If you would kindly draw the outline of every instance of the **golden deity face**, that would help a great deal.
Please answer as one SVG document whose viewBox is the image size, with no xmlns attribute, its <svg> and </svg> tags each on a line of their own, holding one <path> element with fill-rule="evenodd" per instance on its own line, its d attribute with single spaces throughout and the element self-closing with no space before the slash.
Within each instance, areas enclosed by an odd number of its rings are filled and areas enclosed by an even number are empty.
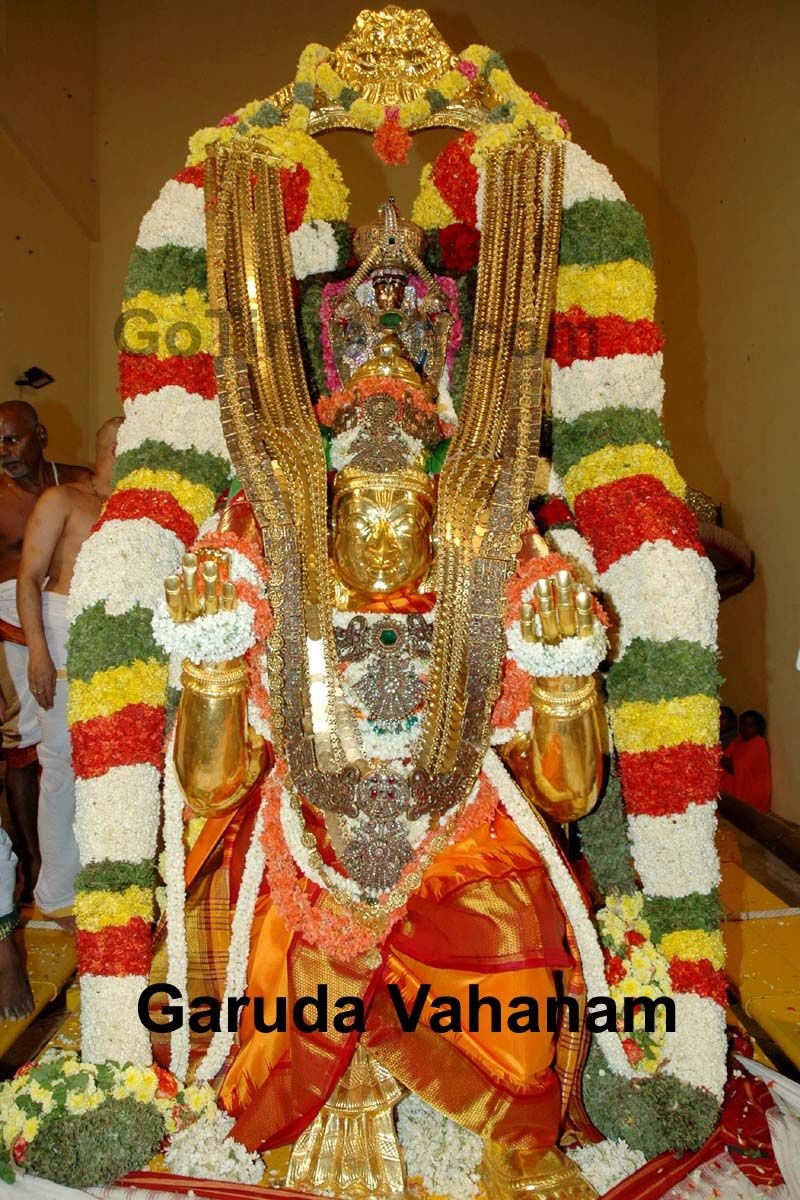
<svg viewBox="0 0 800 1200">
<path fill-rule="evenodd" d="M 341 580 L 350 590 L 365 597 L 382 597 L 415 590 L 429 569 L 433 558 L 432 543 L 433 492 L 430 478 L 420 471 L 410 470 L 394 474 L 370 474 L 350 468 L 339 473 L 334 494 L 333 517 L 333 559 Z"/>
</svg>

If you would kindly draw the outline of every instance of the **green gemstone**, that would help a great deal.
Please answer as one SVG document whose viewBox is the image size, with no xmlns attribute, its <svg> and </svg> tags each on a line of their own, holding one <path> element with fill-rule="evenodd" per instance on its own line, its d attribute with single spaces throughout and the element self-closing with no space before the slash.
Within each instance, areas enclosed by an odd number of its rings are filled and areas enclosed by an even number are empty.
<svg viewBox="0 0 800 1200">
<path fill-rule="evenodd" d="M 400 326 L 402 322 L 402 316 L 399 312 L 393 311 L 388 311 L 381 314 L 379 320 L 381 325 L 386 328 L 394 329 Z"/>
<path fill-rule="evenodd" d="M 397 640 L 397 633 L 394 629 L 386 628 L 380 632 L 380 640 L 382 644 L 388 647 L 393 646 Z"/>
</svg>

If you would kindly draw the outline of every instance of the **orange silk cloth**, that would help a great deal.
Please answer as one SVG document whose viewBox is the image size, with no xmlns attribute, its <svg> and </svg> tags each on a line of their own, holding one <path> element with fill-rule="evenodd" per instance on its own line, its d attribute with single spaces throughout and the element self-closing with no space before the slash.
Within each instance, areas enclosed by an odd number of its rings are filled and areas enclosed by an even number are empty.
<svg viewBox="0 0 800 1200">
<path fill-rule="evenodd" d="M 744 739 L 739 736 L 735 737 L 724 752 L 733 765 L 733 774 L 722 770 L 720 786 L 722 790 L 762 812 L 769 812 L 771 799 L 771 767 L 769 746 L 765 738 L 758 734 L 748 739 Z"/>
<path fill-rule="evenodd" d="M 255 1028 L 252 1006 L 242 1012 L 240 1047 L 224 1079 L 219 1099 L 238 1120 L 233 1134 L 248 1147 L 268 1148 L 293 1141 L 315 1116 L 347 1066 L 360 1035 L 368 1049 L 408 1088 L 484 1136 L 521 1149 L 555 1144 L 561 1111 L 560 1085 L 552 1067 L 554 1038 L 546 1029 L 546 1001 L 557 994 L 552 972 L 573 966 L 566 945 L 564 919 L 539 858 L 506 815 L 498 811 L 494 820 L 436 858 L 382 950 L 378 966 L 363 957 L 348 963 L 335 961 L 286 928 L 264 885 L 255 910 L 248 973 L 248 995 L 264 997 L 264 1021 L 275 1023 L 275 997 L 287 997 L 287 1028 L 264 1033 Z M 234 903 L 253 816 L 253 809 L 228 823 L 220 870 L 227 874 L 229 899 Z M 319 982 L 328 986 L 328 1030 L 320 1032 L 299 1031 L 292 1022 L 292 1005 L 299 996 L 316 995 Z M 535 998 L 542 1032 L 510 1032 L 505 1025 L 509 1001 L 519 996 Z M 438 1033 L 430 1028 L 431 1001 L 444 995 L 460 999 L 463 1031 Z M 332 1028 L 336 999 L 357 996 L 365 1005 L 365 1032 L 338 1032 Z M 396 984 L 409 1011 L 425 983 L 431 989 L 416 1030 L 403 1031 L 387 985 Z M 469 984 L 477 986 L 479 997 L 496 997 L 502 1011 L 501 1030 L 492 1030 L 490 1005 L 481 1007 L 477 1030 L 469 1028 Z M 325 903 L 323 890 L 306 885 L 313 904 Z M 217 992 L 225 970 L 216 972 Z"/>
</svg>

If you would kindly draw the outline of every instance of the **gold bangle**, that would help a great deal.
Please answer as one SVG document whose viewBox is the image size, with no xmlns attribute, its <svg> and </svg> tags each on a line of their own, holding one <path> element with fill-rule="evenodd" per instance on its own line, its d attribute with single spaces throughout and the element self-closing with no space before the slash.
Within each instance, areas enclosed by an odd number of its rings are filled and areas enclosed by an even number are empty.
<svg viewBox="0 0 800 1200">
<path fill-rule="evenodd" d="M 181 680 L 184 687 L 203 695 L 216 697 L 234 695 L 247 689 L 248 685 L 248 669 L 243 659 L 197 664 L 187 658 L 183 660 Z"/>
<path fill-rule="evenodd" d="M 530 687 L 531 704 L 536 711 L 546 715 L 567 718 L 575 717 L 591 709 L 596 702 L 596 691 L 594 677 L 589 677 L 587 683 L 573 691 L 555 695 L 551 692 L 543 690 L 532 681 Z"/>
</svg>

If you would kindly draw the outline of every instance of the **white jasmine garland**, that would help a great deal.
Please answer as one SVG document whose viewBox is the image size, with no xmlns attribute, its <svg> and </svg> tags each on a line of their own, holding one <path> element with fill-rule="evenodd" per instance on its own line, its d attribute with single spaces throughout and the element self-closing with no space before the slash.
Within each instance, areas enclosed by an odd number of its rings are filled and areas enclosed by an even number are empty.
<svg viewBox="0 0 800 1200">
<path fill-rule="evenodd" d="M 541 642 L 530 642 L 523 639 L 519 622 L 514 622 L 506 631 L 509 658 L 530 675 L 536 677 L 550 677 L 567 676 L 576 677 L 593 675 L 607 654 L 608 644 L 604 628 L 596 619 L 591 637 L 567 637 L 552 645 Z"/>
<path fill-rule="evenodd" d="M 153 1061 L 148 1031 L 138 1018 L 138 1003 L 142 992 L 150 981 L 144 976 L 132 975 L 121 977 L 113 977 L 84 974 L 80 978 L 81 1014 L 81 1055 L 85 1061 L 99 1064 L 109 1061 L 147 1066 Z"/>
<path fill-rule="evenodd" d="M 721 1102 L 726 1078 L 726 1016 L 724 1007 L 709 998 L 687 993 L 675 993 L 675 1032 L 665 1034 L 663 1071 L 685 1083 L 709 1092 Z"/>
<path fill-rule="evenodd" d="M 174 760 L 174 733 L 168 741 L 165 758 L 163 794 L 163 835 L 164 839 L 163 870 L 166 885 L 167 953 L 167 980 L 183 996 L 188 996 L 188 953 L 185 922 L 185 855 L 183 813 L 186 798 L 179 780 Z M 179 1080 L 185 1080 L 189 1063 L 190 1041 L 188 1023 L 183 1022 L 180 1028 L 170 1033 L 170 1068 Z"/>
<path fill-rule="evenodd" d="M 258 1185 L 264 1174 L 264 1163 L 259 1155 L 248 1151 L 243 1144 L 229 1136 L 235 1123 L 234 1119 L 217 1109 L 212 1117 L 205 1115 L 184 1129 L 172 1135 L 165 1156 L 165 1165 L 176 1175 L 205 1179 L 221 1180 L 251 1185 Z"/>
<path fill-rule="evenodd" d="M 300 227 L 289 234 L 289 238 L 294 274 L 298 281 L 310 275 L 332 272 L 337 268 L 339 253 L 338 246 L 332 225 L 327 221 L 317 219 L 303 223 Z"/>
<path fill-rule="evenodd" d="M 597 568 L 592 549 L 586 539 L 573 527 L 562 526 L 549 530 L 545 538 L 559 554 L 570 562 L 577 580 L 592 589 L 596 589 L 598 585 Z"/>
<path fill-rule="evenodd" d="M 445 364 L 439 383 L 437 401 L 437 414 L 443 423 L 450 426 L 457 427 L 459 422 L 450 390 L 450 369 Z"/>
<path fill-rule="evenodd" d="M 75 832 L 82 865 L 105 860 L 138 862 L 155 856 L 160 816 L 160 776 L 156 768 L 148 764 L 114 766 L 102 776 L 75 780 L 76 811 L 75 816 Z"/>
<path fill-rule="evenodd" d="M 124 401 L 125 420 L 120 429 L 117 442 L 117 455 L 134 449 L 155 436 L 175 450 L 194 450 L 200 453 L 208 453 L 230 461 L 220 419 L 218 402 L 190 392 L 177 385 L 168 385 L 149 393 L 141 393 Z"/>
<path fill-rule="evenodd" d="M 153 611 L 151 624 L 154 638 L 158 645 L 169 654 L 198 663 L 203 661 L 220 662 L 240 657 L 255 644 L 254 611 L 249 604 L 240 600 L 235 609 L 200 616 L 190 621 L 176 622 L 171 615 L 163 597 Z"/>
<path fill-rule="evenodd" d="M 565 145 L 565 163 L 562 207 L 566 209 L 583 200 L 592 199 L 625 200 L 624 192 L 614 180 L 608 168 L 592 159 L 588 153 L 575 143 L 568 141 Z"/>
<path fill-rule="evenodd" d="M 587 360 L 575 360 L 570 366 L 560 367 L 554 361 L 551 365 L 551 400 L 553 416 L 571 422 L 586 413 L 601 411 L 607 408 L 620 407 L 650 411 L 660 416 L 664 392 L 664 383 L 662 378 L 663 354 L 656 353 L 652 355 L 623 354 L 610 358 L 598 358 Z"/>
<path fill-rule="evenodd" d="M 142 249 L 149 250 L 170 244 L 195 249 L 204 249 L 206 244 L 205 205 L 204 190 L 193 185 L 169 179 L 162 188 L 158 197 L 141 222 L 136 245 Z"/>
<path fill-rule="evenodd" d="M 645 1165 L 647 1160 L 641 1151 L 633 1149 L 622 1139 L 612 1139 L 567 1150 L 567 1154 L 577 1165 L 584 1176 L 601 1196 Z"/>
<path fill-rule="evenodd" d="M 305 828 L 301 817 L 292 803 L 291 793 L 284 786 L 281 791 L 280 820 L 284 838 L 293 860 L 301 874 L 319 886 L 328 887 L 325 878 L 313 865 L 310 854 L 304 843 Z"/>
<path fill-rule="evenodd" d="M 105 614 L 118 617 L 139 605 L 153 610 L 163 596 L 163 578 L 174 572 L 185 548 L 176 534 L 146 517 L 136 520 L 112 520 L 105 524 L 84 542 L 78 554 L 67 606 L 68 619 L 73 622 L 79 614 L 96 603 L 103 602 Z"/>
<path fill-rule="evenodd" d="M 243 996 L 246 987 L 251 931 L 255 907 L 265 867 L 265 852 L 262 842 L 264 803 L 263 800 L 254 824 L 247 854 L 238 899 L 231 926 L 231 936 L 224 992 L 225 996 Z M 235 1031 L 224 1027 L 214 1034 L 205 1056 L 196 1071 L 196 1078 L 201 1081 L 213 1080 L 224 1064 L 235 1036 Z"/>
<path fill-rule="evenodd" d="M 714 569 L 710 561 L 691 549 L 679 549 L 665 540 L 648 542 L 611 565 L 600 577 L 600 586 L 611 601 L 619 621 L 619 643 L 621 654 L 635 638 L 665 642 L 682 639 L 714 649 L 717 642 L 717 613 L 719 600 Z"/>
<path fill-rule="evenodd" d="M 477 1134 L 458 1125 L 414 1095 L 409 1095 L 397 1105 L 397 1128 L 399 1140 L 404 1150 L 408 1177 L 421 1179 L 427 1194 L 454 1200 L 470 1200 L 480 1193 L 479 1169 L 483 1154 L 483 1141 Z"/>
<path fill-rule="evenodd" d="M 541 819 L 523 795 L 496 754 L 490 750 L 485 757 L 483 769 L 489 782 L 497 789 L 503 806 L 520 831 L 539 853 L 547 869 L 549 876 L 574 931 L 589 997 L 607 995 L 607 989 L 602 951 L 594 928 L 574 879 L 561 857 Z M 610 1068 L 616 1074 L 629 1079 L 634 1075 L 633 1071 L 616 1032 L 605 1031 L 593 1034 Z"/>
<path fill-rule="evenodd" d="M 716 826 L 716 802 L 693 804 L 682 814 L 657 816 L 637 815 L 628 818 L 629 837 L 635 863 L 645 895 L 679 898 L 697 892 L 708 894 L 720 881 L 719 861 L 714 845 Z"/>
<path fill-rule="evenodd" d="M 492 732 L 490 745 L 495 746 L 502 746 L 512 740 L 517 733 L 528 733 L 532 727 L 533 719 L 533 711 L 532 707 L 527 707 L 518 714 L 512 726 L 506 727 L 495 727 Z"/>
</svg>

